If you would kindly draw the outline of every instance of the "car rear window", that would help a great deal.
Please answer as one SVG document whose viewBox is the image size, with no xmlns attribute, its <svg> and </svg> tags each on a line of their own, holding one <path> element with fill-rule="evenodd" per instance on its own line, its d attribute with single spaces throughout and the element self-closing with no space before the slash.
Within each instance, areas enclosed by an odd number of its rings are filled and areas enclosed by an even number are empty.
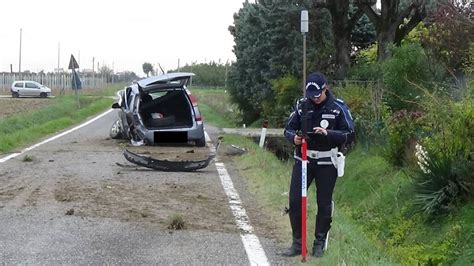
<svg viewBox="0 0 474 266">
<path fill-rule="evenodd" d="M 23 88 L 23 84 L 25 83 L 22 82 L 17 82 L 19 83 L 15 83 L 14 87 L 16 87 Z"/>
</svg>

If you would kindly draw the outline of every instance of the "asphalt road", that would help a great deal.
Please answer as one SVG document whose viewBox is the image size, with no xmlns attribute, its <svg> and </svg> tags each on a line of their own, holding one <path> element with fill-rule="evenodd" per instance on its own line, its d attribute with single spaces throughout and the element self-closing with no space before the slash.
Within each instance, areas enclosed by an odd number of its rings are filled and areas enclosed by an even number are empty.
<svg viewBox="0 0 474 266">
<path fill-rule="evenodd" d="M 123 143 L 108 138 L 109 127 L 118 115 L 113 112 L 88 125 L 0 164 L 0 262 L 7 264 L 200 264 L 208 265 L 223 264 L 250 264 L 242 239 L 242 232 L 237 226 L 214 163 L 201 171 L 190 173 L 176 173 L 120 168 L 116 163 L 127 163 L 122 155 Z M 242 205 L 252 207 L 248 211 L 250 220 L 255 219 L 255 234 L 261 242 L 269 264 L 293 264 L 298 260 L 287 260 L 278 255 L 283 248 L 270 234 L 263 215 L 251 215 L 259 211 L 250 194 L 244 190 L 245 186 L 233 169 L 228 169 L 231 178 L 243 201 Z M 171 230 L 167 226 L 171 214 L 180 214 L 189 225 L 183 230 Z M 215 138 L 216 129 L 208 127 L 211 137 Z M 33 160 L 25 160 L 26 155 Z"/>
</svg>

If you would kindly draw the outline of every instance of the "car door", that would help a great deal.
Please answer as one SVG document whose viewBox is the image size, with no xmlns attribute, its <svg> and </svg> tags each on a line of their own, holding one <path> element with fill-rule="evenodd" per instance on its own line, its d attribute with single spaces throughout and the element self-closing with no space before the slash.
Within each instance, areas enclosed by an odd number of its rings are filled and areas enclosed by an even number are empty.
<svg viewBox="0 0 474 266">
<path fill-rule="evenodd" d="M 19 95 L 24 95 L 24 82 L 16 82 L 14 85 L 14 87 L 16 91 L 16 93 L 17 91 Z"/>
<path fill-rule="evenodd" d="M 40 94 L 40 87 L 36 84 L 32 82 L 25 82 L 25 95 L 32 96 L 39 96 Z"/>
<path fill-rule="evenodd" d="M 119 114 L 122 124 L 123 129 L 123 133 L 126 134 L 125 138 L 130 138 L 130 134 L 131 116 L 131 111 L 130 106 L 132 102 L 133 99 L 132 90 L 130 87 L 127 87 L 124 92 L 122 96 L 123 96 L 123 102 L 121 107 L 121 111 Z"/>
</svg>

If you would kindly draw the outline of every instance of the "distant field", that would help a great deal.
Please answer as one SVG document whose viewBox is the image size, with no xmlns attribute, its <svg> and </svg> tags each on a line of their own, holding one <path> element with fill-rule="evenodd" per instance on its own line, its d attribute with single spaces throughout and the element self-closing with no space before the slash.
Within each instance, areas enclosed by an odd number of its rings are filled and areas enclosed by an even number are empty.
<svg viewBox="0 0 474 266">
<path fill-rule="evenodd" d="M 50 134 L 71 126 L 80 122 L 86 118 L 110 108 L 113 101 L 110 96 L 114 95 L 116 91 L 122 87 L 121 84 L 114 84 L 101 89 L 97 89 L 89 91 L 85 90 L 80 92 L 80 103 L 79 105 L 73 91 L 69 90 L 63 95 L 58 95 L 53 98 L 22 98 L 0 97 L 0 154 L 11 151 L 17 148 L 30 143 Z"/>
<path fill-rule="evenodd" d="M 53 102 L 52 99 L 32 98 L 0 98 L 0 119 L 13 115 L 27 112 L 39 109 L 51 104 Z"/>
</svg>

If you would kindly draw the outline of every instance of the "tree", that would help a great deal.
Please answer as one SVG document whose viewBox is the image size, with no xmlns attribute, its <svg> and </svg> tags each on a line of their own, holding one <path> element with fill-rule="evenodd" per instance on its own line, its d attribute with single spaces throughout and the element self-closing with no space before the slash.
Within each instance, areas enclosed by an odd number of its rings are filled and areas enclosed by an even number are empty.
<svg viewBox="0 0 474 266">
<path fill-rule="evenodd" d="M 233 101 L 239 105 L 244 117 L 244 122 L 248 124 L 256 120 L 262 113 L 264 106 L 271 106 L 263 102 L 274 102 L 275 97 L 271 82 L 288 74 L 297 77 L 302 77 L 302 43 L 303 39 L 300 30 L 300 11 L 307 8 L 311 14 L 307 43 L 308 51 L 307 55 L 308 71 L 320 70 L 324 72 L 333 65 L 333 48 L 332 33 L 330 29 L 330 18 L 327 12 L 315 9 L 310 3 L 312 1 L 292 0 L 260 0 L 255 3 L 245 2 L 243 6 L 234 17 L 234 25 L 230 26 L 229 30 L 234 37 L 234 50 L 237 60 L 229 72 L 229 88 Z"/>
<path fill-rule="evenodd" d="M 375 28 L 373 24 L 368 17 L 364 14 L 358 21 L 354 27 L 351 35 L 351 39 L 352 47 L 354 51 L 359 51 L 368 48 L 376 42 L 376 33 Z"/>
<path fill-rule="evenodd" d="M 192 80 L 192 84 L 202 86 L 208 86 L 219 87 L 217 86 L 225 87 L 225 82 L 226 68 L 230 67 L 228 63 L 224 64 L 212 61 L 208 63 L 198 63 L 200 64 L 193 63 L 190 65 L 187 64 L 180 69 L 180 71 L 187 72 L 191 72 L 195 74 Z M 171 72 L 177 72 L 177 69 L 170 71 Z"/>
<path fill-rule="evenodd" d="M 109 67 L 106 65 L 104 65 L 100 67 L 98 71 L 101 76 L 105 76 L 107 77 L 113 74 L 113 70 Z"/>
<path fill-rule="evenodd" d="M 381 1 L 381 10 L 379 14 L 374 8 L 372 1 L 362 0 L 356 1 L 358 7 L 365 12 L 374 25 L 377 33 L 377 39 L 378 49 L 377 53 L 378 61 L 383 61 L 390 57 L 390 45 L 394 43 L 400 45 L 404 37 L 426 17 L 426 0 L 413 0 L 404 7 L 402 0 L 385 0 Z"/>
<path fill-rule="evenodd" d="M 125 72 L 120 72 L 116 74 L 116 81 L 119 82 L 132 82 L 133 80 L 137 80 L 139 79 L 137 75 L 134 72 L 130 71 L 123 71 Z"/>
<path fill-rule="evenodd" d="M 351 40 L 351 33 L 356 23 L 364 13 L 361 9 L 357 10 L 351 17 L 350 10 L 350 2 L 346 0 L 333 0 L 325 1 L 317 0 L 316 2 L 317 6 L 323 6 L 329 10 L 331 14 L 333 32 L 336 54 L 336 66 L 337 68 L 335 77 L 339 79 L 344 78 L 347 74 L 348 69 L 350 65 L 350 53 L 352 49 Z"/>
<path fill-rule="evenodd" d="M 455 77 L 458 81 L 462 81 L 462 76 L 463 69 L 468 69 L 471 63 L 469 59 L 473 48 L 474 34 L 474 2 L 464 1 L 446 0 L 441 2 L 429 21 L 428 34 L 422 38 L 422 43 L 434 56 L 440 62 L 441 62 L 451 75 Z"/>
<path fill-rule="evenodd" d="M 142 69 L 143 67 L 143 71 L 147 76 L 148 77 L 149 77 L 149 73 L 152 72 L 153 72 L 153 67 L 151 63 L 145 62 L 144 64 L 143 62 Z"/>
</svg>

